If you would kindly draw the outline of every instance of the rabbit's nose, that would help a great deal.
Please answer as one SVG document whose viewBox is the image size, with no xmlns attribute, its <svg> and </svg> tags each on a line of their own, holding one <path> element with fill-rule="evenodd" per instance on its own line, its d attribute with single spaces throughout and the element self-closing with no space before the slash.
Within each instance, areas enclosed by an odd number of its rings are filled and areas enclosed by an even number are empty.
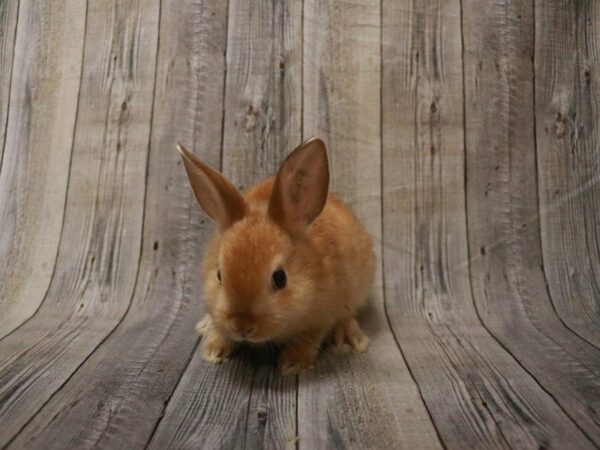
<svg viewBox="0 0 600 450">
<path fill-rule="evenodd" d="M 232 330 L 237 334 L 238 334 L 243 338 L 250 336 L 256 329 L 254 324 L 248 320 L 243 318 L 237 318 L 232 320 L 230 325 Z"/>
<path fill-rule="evenodd" d="M 241 336 L 244 338 L 245 338 L 252 335 L 255 330 L 255 327 L 251 325 L 248 326 L 240 332 Z"/>
</svg>

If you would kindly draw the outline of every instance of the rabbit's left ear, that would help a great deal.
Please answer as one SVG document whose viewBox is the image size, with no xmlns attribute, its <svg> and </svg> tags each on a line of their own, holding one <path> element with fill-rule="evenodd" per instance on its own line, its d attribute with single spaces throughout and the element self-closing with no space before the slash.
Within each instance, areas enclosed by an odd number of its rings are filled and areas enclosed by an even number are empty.
<svg viewBox="0 0 600 450">
<path fill-rule="evenodd" d="M 241 194 L 221 173 L 204 163 L 182 146 L 178 145 L 177 147 L 182 156 L 188 177 L 190 181 L 193 191 L 198 202 L 207 215 L 217 223 L 221 231 L 224 231 L 237 221 L 244 217 L 246 209 L 246 204 L 244 199 Z"/>
<path fill-rule="evenodd" d="M 292 235 L 302 234 L 323 209 L 327 200 L 329 181 L 329 171 L 325 143 L 317 138 L 312 138 L 302 144 L 291 153 L 284 162 L 278 172 L 275 180 L 272 194 L 269 205 L 269 214 L 272 219 Z"/>
</svg>

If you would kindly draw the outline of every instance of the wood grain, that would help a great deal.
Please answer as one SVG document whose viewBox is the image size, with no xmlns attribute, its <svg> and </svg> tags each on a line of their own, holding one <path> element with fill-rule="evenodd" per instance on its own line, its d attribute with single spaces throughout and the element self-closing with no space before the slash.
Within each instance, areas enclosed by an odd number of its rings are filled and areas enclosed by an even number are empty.
<svg viewBox="0 0 600 450">
<path fill-rule="evenodd" d="M 158 4 L 134 1 L 129 2 L 98 1 L 88 4 L 83 75 L 63 230 L 54 278 L 44 302 L 34 317 L 0 342 L 0 445 L 6 444 L 31 418 L 117 325 L 129 307 L 138 270 L 142 224 L 146 166 L 157 38 Z"/>
<path fill-rule="evenodd" d="M 467 157 L 469 237 L 474 292 L 479 313 L 489 330 L 596 443 L 600 445 L 599 422 L 594 412 L 600 405 L 600 355 L 597 349 L 579 338 L 564 326 L 557 317 L 547 292 L 542 265 L 536 183 L 535 170 L 535 145 L 533 128 L 521 125 L 534 122 L 533 91 L 533 5 L 527 1 L 510 1 L 474 15 L 475 4 L 467 1 L 464 14 Z M 482 154 L 481 148 L 492 149 Z"/>
<path fill-rule="evenodd" d="M 244 2 L 232 0 L 229 7 L 229 25 L 227 59 L 227 80 L 224 117 L 223 173 L 241 188 L 246 188 L 269 176 L 274 175 L 285 158 L 301 141 L 302 79 L 302 1 L 294 0 L 284 3 L 262 0 L 251 4 Z"/>
<path fill-rule="evenodd" d="M 0 61 L 3 76 L 0 82 L 0 147 L 5 146 L 0 179 L 0 267 L 0 338 L 8 334 L 31 316 L 40 305 L 48 289 L 56 261 L 63 218 L 81 73 L 86 9 L 85 4 L 79 1 L 66 2 L 28 1 L 1 3 L 0 12 L 4 21 L 1 28 L 2 42 Z M 10 67 L 15 75 L 10 83 L 3 77 Z M 14 44 L 14 65 L 8 58 L 13 52 L 8 49 Z M 19 8 L 19 27 L 14 31 L 17 20 L 17 4 Z"/>
<path fill-rule="evenodd" d="M 592 448 L 592 444 L 555 402 L 482 325 L 475 309 L 468 275 L 469 259 L 466 228 L 464 180 L 463 85 L 461 15 L 460 2 L 384 2 L 383 49 L 384 71 L 383 121 L 384 264 L 386 276 L 386 295 L 390 321 L 417 381 L 446 448 L 545 448 L 549 447 Z M 491 34 L 489 22 L 472 31 L 473 24 L 465 19 L 463 31 L 466 35 L 484 30 Z M 465 98 L 470 113 L 473 101 L 471 80 L 467 78 L 470 93 Z M 476 114 L 467 131 L 476 126 L 483 116 Z M 477 146 L 472 153 L 490 160 L 489 152 L 475 153 Z M 487 44 L 506 47 L 485 36 Z M 484 39 L 472 40 L 469 45 L 483 45 Z M 464 6 L 463 14 L 474 14 L 474 9 Z M 472 59 L 469 53 L 465 58 L 471 70 Z M 485 80 L 495 87 L 494 79 L 490 76 Z M 481 86 L 488 93 L 491 86 Z M 490 103 L 482 99 L 483 108 Z"/>
<path fill-rule="evenodd" d="M 12 71 L 15 51 L 15 41 L 18 18 L 19 1 L 13 1 L 0 3 L 0 174 L 1 172 L 3 155 L 4 151 L 8 116 L 8 108 L 11 89 L 12 75 Z"/>
<path fill-rule="evenodd" d="M 198 341 L 194 325 L 201 315 L 199 264 L 201 254 L 211 228 L 196 206 L 175 143 L 184 142 L 196 146 L 205 160 L 218 165 L 220 155 L 221 119 L 210 106 L 222 103 L 226 10 L 222 2 L 171 1 L 161 5 L 160 38 L 148 173 L 141 266 L 131 306 L 123 322 L 40 412 L 14 442 L 14 448 L 62 448 L 75 447 L 141 448 L 149 441 Z"/>
<path fill-rule="evenodd" d="M 124 0 L 0 1 L 0 448 L 22 449 L 119 448 L 363 448 L 450 449 L 481 448 L 600 448 L 600 254 L 599 47 L 600 3 L 592 1 L 481 0 L 291 0 Z M 314 135 L 328 142 L 333 191 L 349 205 L 374 237 L 379 264 L 370 307 L 359 317 L 372 343 L 367 353 L 353 356 L 321 352 L 314 370 L 288 379 L 275 370 L 276 351 L 244 347 L 226 364 L 216 367 L 201 360 L 194 325 L 204 312 L 199 263 L 213 226 L 198 208 L 174 145 L 181 142 L 244 189 L 273 173 L 297 144 Z"/>
<path fill-rule="evenodd" d="M 245 188 L 274 173 L 280 161 L 300 143 L 301 91 L 301 44 L 301 1 L 286 3 L 263 1 L 250 3 L 241 1 L 230 1 L 227 46 L 227 71 L 224 103 L 222 171 L 238 188 Z M 282 377 L 277 373 L 272 355 L 262 357 L 256 351 L 237 352 L 230 361 L 220 367 L 213 367 L 201 359 L 198 351 L 194 356 L 179 385 L 151 444 L 151 448 L 241 448 L 247 446 L 251 448 L 281 448 L 292 445 L 296 432 L 296 379 Z"/>
<path fill-rule="evenodd" d="M 228 79 L 226 89 L 223 159 L 223 172 L 237 187 L 244 188 L 275 174 L 282 162 L 302 141 L 302 0 L 293 0 L 289 2 L 262 1 L 251 4 L 242 1 L 230 3 L 230 15 L 228 47 Z M 251 351 L 246 357 L 249 364 L 254 367 L 246 419 L 246 435 L 244 440 L 246 448 L 295 448 L 297 432 L 297 377 L 282 377 L 277 369 L 275 352 Z M 243 36 L 265 37 L 249 40 Z"/>
<path fill-rule="evenodd" d="M 539 188 L 544 264 L 549 288 L 553 303 L 559 315 L 572 330 L 600 349 L 600 311 L 598 307 L 600 292 L 600 249 L 598 245 L 600 208 L 600 151 L 598 145 L 599 129 L 600 37 L 598 26 L 600 19 L 600 9 L 597 2 L 564 3 L 561 8 L 553 8 L 539 0 L 536 5 L 536 52 L 535 67 L 537 75 L 535 84 L 537 153 L 540 184 Z"/>
<path fill-rule="evenodd" d="M 304 23 L 304 137 L 319 136 L 327 140 L 332 174 L 332 189 L 353 209 L 375 239 L 377 256 L 381 255 L 381 218 L 380 101 L 379 94 L 381 70 L 380 57 L 380 2 L 367 2 L 360 4 L 354 2 L 306 1 Z M 379 267 L 373 292 L 372 305 L 362 321 L 372 343 L 366 354 L 337 356 L 327 352 L 318 359 L 315 372 L 301 375 L 298 396 L 298 419 L 299 447 L 305 448 L 412 448 L 434 449 L 442 447 L 426 410 L 386 321 L 383 304 L 381 267 Z"/>
</svg>

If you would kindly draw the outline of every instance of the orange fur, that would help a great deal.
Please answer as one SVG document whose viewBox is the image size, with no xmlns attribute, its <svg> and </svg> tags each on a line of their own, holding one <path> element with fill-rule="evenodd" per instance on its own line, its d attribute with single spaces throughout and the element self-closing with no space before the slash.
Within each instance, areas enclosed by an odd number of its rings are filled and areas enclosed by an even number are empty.
<svg viewBox="0 0 600 450">
<path fill-rule="evenodd" d="M 334 334 L 335 345 L 347 345 L 358 351 L 363 351 L 368 341 L 354 319 L 357 310 L 365 304 L 375 271 L 375 260 L 371 238 L 348 208 L 331 194 L 327 195 L 325 204 L 319 215 L 320 205 L 308 204 L 318 215 L 306 228 L 296 227 L 292 231 L 273 219 L 273 206 L 269 207 L 276 179 L 269 178 L 244 193 L 245 211 L 243 218 L 215 234 L 206 251 L 203 263 L 204 288 L 209 314 L 209 328 L 203 332 L 213 335 L 203 352 L 206 359 L 216 362 L 227 357 L 235 341 L 241 340 L 241 330 L 248 331 L 246 339 L 252 342 L 275 341 L 285 346 L 280 359 L 280 369 L 285 373 L 295 373 L 311 365 L 320 344 L 327 335 Z M 309 179 L 305 187 L 300 185 L 301 195 L 311 195 L 328 182 L 328 177 L 319 175 L 314 183 Z M 284 269 L 287 275 L 287 286 L 280 290 L 274 290 L 271 284 L 272 273 L 279 268 Z M 306 170 L 324 171 L 326 167 L 316 167 L 317 163 L 309 162 Z M 221 282 L 216 277 L 220 270 Z M 293 208 L 291 203 L 282 207 Z"/>
</svg>

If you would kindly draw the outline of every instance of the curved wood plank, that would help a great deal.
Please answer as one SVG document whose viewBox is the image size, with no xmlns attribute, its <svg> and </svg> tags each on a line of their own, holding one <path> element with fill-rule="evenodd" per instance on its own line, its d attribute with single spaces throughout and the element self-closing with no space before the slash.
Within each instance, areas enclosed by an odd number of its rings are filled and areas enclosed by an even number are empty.
<svg viewBox="0 0 600 450">
<path fill-rule="evenodd" d="M 600 8 L 595 2 L 492 1 L 450 0 L 256 2 L 205 0 L 99 0 L 58 2 L 17 0 L 0 4 L 0 153 L 0 231 L 0 311 L 0 448 L 174 447 L 179 448 L 591 448 L 600 446 L 600 373 L 598 203 L 597 49 Z M 240 351 L 232 361 L 217 368 L 200 360 L 193 325 L 201 316 L 199 258 L 212 227 L 197 208 L 173 143 L 182 141 L 244 188 L 273 172 L 297 143 L 314 134 L 329 141 L 333 190 L 349 203 L 374 235 L 383 263 L 378 273 L 373 303 L 362 319 L 373 343 L 365 355 L 320 355 L 316 370 L 297 379 L 278 376 L 272 352 Z"/>
<path fill-rule="evenodd" d="M 0 146 L 6 145 L 0 177 L 0 262 L 0 311 L 0 339 L 33 315 L 46 294 L 55 265 L 63 219 L 81 73 L 86 7 L 82 1 L 56 2 L 22 0 L 20 4 L 19 23 L 15 38 L 14 65 L 7 63 L 8 53 L 0 53 L 0 64 L 3 76 L 12 65 L 14 74 L 9 97 L 4 77 L 0 81 L 0 124 L 2 135 Z M 1 2 L 0 10 L 5 21 L 16 14 L 9 5 L 17 5 L 18 1 Z M 12 35 L 10 25 L 5 30 L 2 25 L 3 44 L 10 45 Z M 8 114 L 2 105 L 10 96 L 10 102 Z M 4 126 L 6 122 L 7 128 L 4 142 Z"/>
<path fill-rule="evenodd" d="M 142 448 L 150 439 L 198 341 L 194 326 L 201 316 L 200 256 L 212 228 L 197 207 L 175 144 L 181 142 L 199 149 L 205 161 L 219 165 L 222 121 L 215 105 L 222 104 L 224 76 L 224 53 L 226 42 L 226 4 L 220 1 L 188 1 L 172 0 L 161 5 L 159 46 L 147 185 L 141 267 L 131 307 L 121 324 L 81 367 L 20 434 L 14 442 L 14 448 L 66 448 L 71 447 Z M 216 370 L 194 380 L 196 389 L 224 382 Z M 227 388 L 219 388 L 223 395 Z"/>
<path fill-rule="evenodd" d="M 239 188 L 247 187 L 274 173 L 287 154 L 300 143 L 301 91 L 301 1 L 285 2 L 232 0 L 229 5 L 227 52 L 227 72 L 224 103 L 223 158 L 222 172 Z M 214 367 L 204 362 L 196 352 L 178 387 L 150 446 L 157 449 L 170 448 L 281 448 L 292 443 L 296 432 L 295 400 L 296 396 L 296 379 L 281 377 L 276 370 L 272 355 L 261 357 L 257 350 L 236 352 L 232 360 L 221 366 Z"/>
<path fill-rule="evenodd" d="M 228 40 L 228 79 L 226 90 L 223 159 L 223 173 L 238 187 L 244 189 L 269 176 L 274 175 L 285 158 L 302 140 L 301 128 L 302 104 L 302 0 L 293 0 L 289 2 L 264 1 L 251 3 L 239 1 L 230 2 L 230 30 Z M 253 368 L 252 384 L 246 412 L 244 448 L 293 448 L 296 441 L 296 405 L 297 381 L 295 377 L 283 377 L 277 372 L 275 355 L 271 352 L 261 355 L 260 350 L 251 350 L 245 357 L 248 365 Z M 261 36 L 256 40 L 248 40 L 247 36 Z"/>
<path fill-rule="evenodd" d="M 466 229 L 464 179 L 463 90 L 460 1 L 407 2 L 384 1 L 383 46 L 384 70 L 383 144 L 384 172 L 384 264 L 386 276 L 385 285 L 390 320 L 417 381 L 423 388 L 423 395 L 446 448 L 594 448 L 592 444 L 555 402 L 521 366 L 495 341 L 481 324 L 474 307 L 468 271 L 469 256 Z M 492 150 L 478 148 L 483 159 Z M 474 11 L 465 6 L 464 14 Z M 473 125 L 481 118 L 475 115 Z"/>
<path fill-rule="evenodd" d="M 274 175 L 285 158 L 301 142 L 302 74 L 302 37 L 301 32 L 302 4 L 301 0 L 293 0 L 284 4 L 264 0 L 250 4 L 246 2 L 231 0 L 229 7 L 229 26 L 227 60 L 227 78 L 224 125 L 223 173 L 241 189 L 247 188 L 269 176 Z"/>
<path fill-rule="evenodd" d="M 304 8 L 304 137 L 319 136 L 328 140 L 333 189 L 355 212 L 374 238 L 377 256 L 382 252 L 381 231 L 380 89 L 380 2 L 371 1 L 362 3 L 306 0 Z M 380 448 L 435 449 L 441 446 L 418 389 L 407 368 L 386 321 L 382 291 L 382 273 L 379 267 L 370 308 L 361 321 L 372 342 L 366 353 L 358 355 L 334 355 L 329 352 L 321 355 L 317 363 L 315 372 L 301 375 L 298 396 L 298 423 L 301 448 Z"/>
<path fill-rule="evenodd" d="M 5 445 L 31 418 L 118 324 L 130 304 L 139 264 L 146 166 L 157 37 L 158 7 L 146 1 L 115 2 L 97 0 L 88 5 L 83 77 L 63 231 L 55 275 L 44 303 L 34 317 L 0 342 L 0 444 Z"/>
<path fill-rule="evenodd" d="M 535 159 L 533 89 L 534 16 L 531 1 L 511 0 L 475 13 L 477 1 L 467 0 L 464 5 L 467 171 L 470 260 L 473 285 L 478 310 L 487 328 L 554 398 L 569 415 L 600 446 L 600 417 L 594 412 L 600 409 L 600 352 L 567 329 L 559 320 L 552 307 L 544 277 L 539 236 L 539 223 Z M 564 262 L 552 261 L 562 266 Z"/>
<path fill-rule="evenodd" d="M 13 62 L 14 60 L 17 23 L 18 21 L 19 1 L 13 1 L 0 3 L 0 174 L 1 172 L 7 126 L 9 102 L 11 87 Z"/>
<path fill-rule="evenodd" d="M 600 310 L 597 305 L 600 294 L 600 247 L 598 243 L 600 232 L 600 127 L 598 123 L 600 119 L 600 32 L 598 26 L 600 22 L 600 5 L 596 2 L 561 2 L 561 6 L 554 7 L 542 1 L 536 1 L 536 119 L 542 238 L 544 260 L 550 293 L 557 312 L 569 327 L 600 349 Z"/>
</svg>

